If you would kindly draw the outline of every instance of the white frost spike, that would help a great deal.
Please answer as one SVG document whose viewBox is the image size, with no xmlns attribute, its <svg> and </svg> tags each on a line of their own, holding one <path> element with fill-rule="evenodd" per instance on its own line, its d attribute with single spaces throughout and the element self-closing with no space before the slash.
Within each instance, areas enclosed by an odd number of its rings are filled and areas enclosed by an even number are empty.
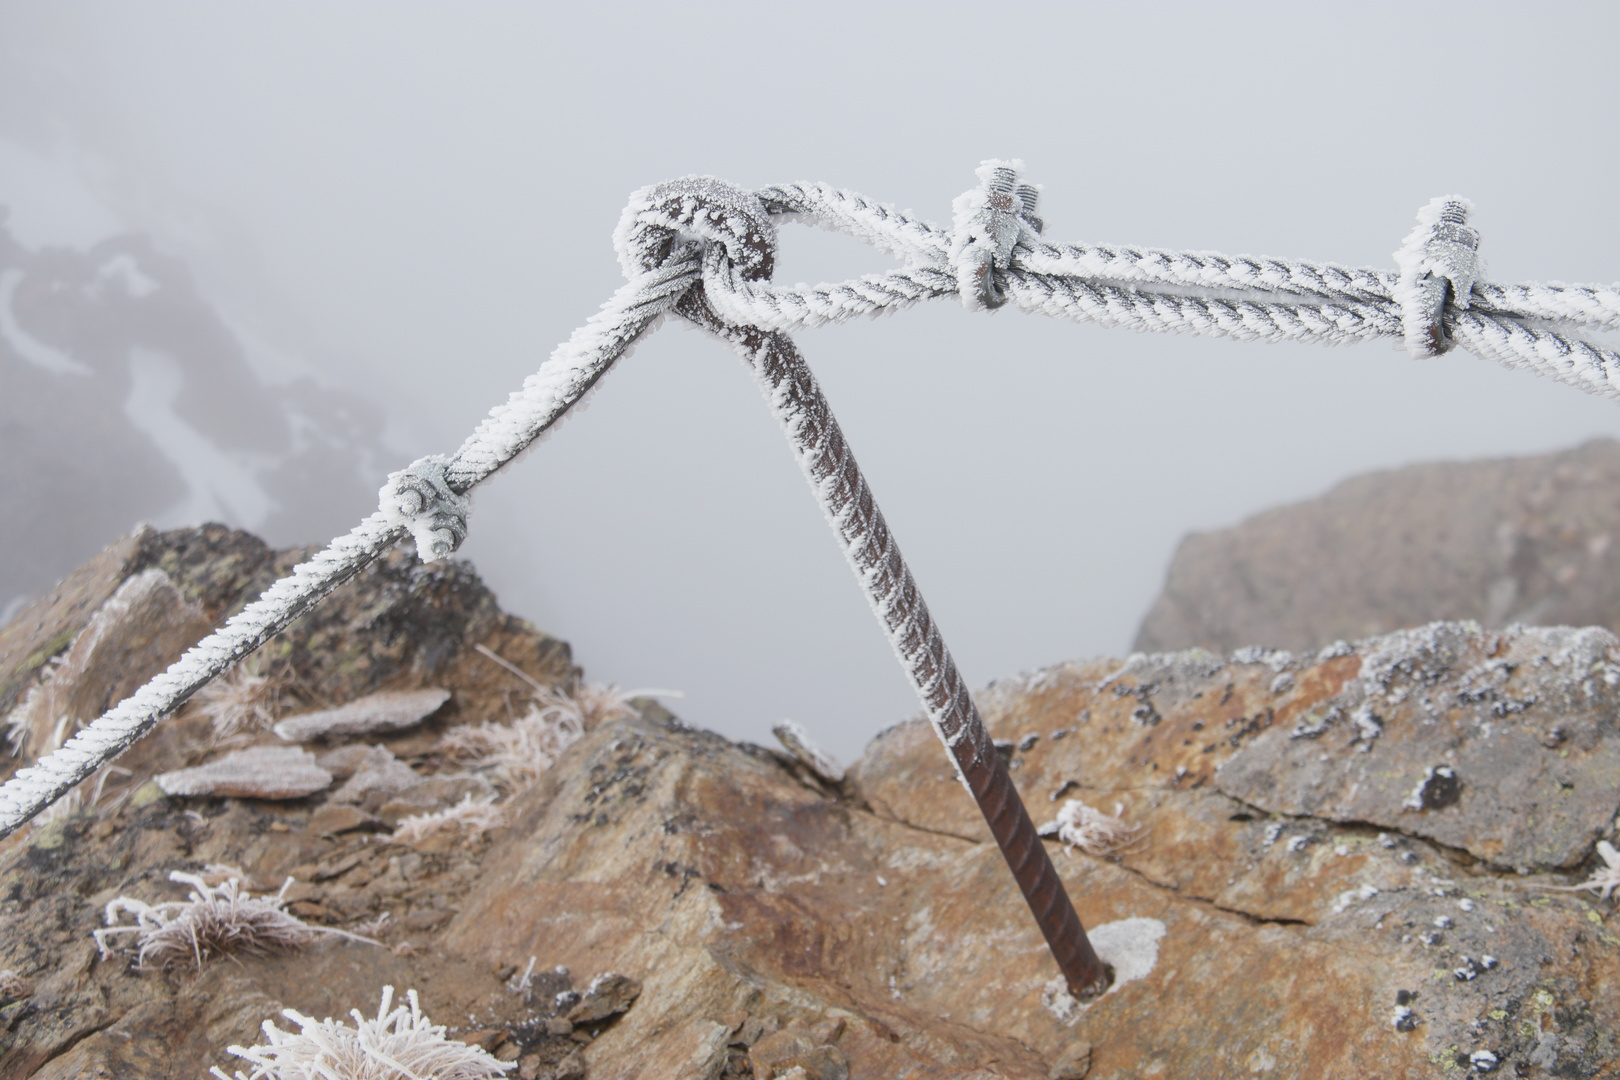
<svg viewBox="0 0 1620 1080">
<path fill-rule="evenodd" d="M 1363 744 L 1363 749 L 1370 749 L 1371 745 L 1382 733 L 1383 729 L 1382 724 L 1377 714 L 1373 711 L 1370 703 L 1364 702 L 1352 712 L 1351 718 L 1358 728 L 1358 738 Z"/>
<path fill-rule="evenodd" d="M 265 671 L 261 658 L 264 654 L 256 654 L 231 667 L 226 674 L 203 688 L 196 696 L 198 711 L 209 718 L 216 739 L 223 739 L 243 731 L 253 731 L 273 725 L 278 706 L 279 690 L 278 681 Z"/>
<path fill-rule="evenodd" d="M 533 687 L 529 712 L 508 724 L 488 722 L 451 727 L 440 740 L 439 749 L 451 757 L 465 760 L 475 769 L 487 774 L 496 787 L 508 792 L 524 789 L 555 764 L 562 753 L 589 729 L 636 713 L 629 700 L 636 694 L 649 696 L 667 691 L 620 692 L 616 687 L 593 684 L 576 685 L 571 694 L 539 683 L 489 649 L 478 646 L 484 655 L 521 677 Z"/>
<path fill-rule="evenodd" d="M 432 455 L 418 459 L 404 469 L 390 474 L 379 492 L 380 509 L 390 525 L 409 530 L 414 538 L 420 558 L 425 562 L 435 562 L 449 557 L 466 538 L 471 504 L 470 497 L 453 491 L 447 483 L 446 472 L 450 459 L 442 455 Z"/>
<path fill-rule="evenodd" d="M 446 1038 L 447 1027 L 433 1024 L 422 1011 L 415 989 L 406 992 L 409 1005 L 391 1009 L 393 986 L 384 986 L 376 1019 L 367 1019 L 357 1010 L 351 1010 L 355 1028 L 329 1018 L 319 1021 L 288 1008 L 281 1015 L 299 1026 L 300 1032 L 284 1031 L 268 1020 L 262 1026 L 268 1044 L 251 1047 L 230 1046 L 227 1051 L 255 1066 L 249 1077 L 236 1071 L 235 1080 L 492 1080 L 517 1067 L 515 1063 L 503 1063 L 480 1048 Z M 216 1080 L 232 1080 L 216 1066 L 209 1071 Z"/>
</svg>

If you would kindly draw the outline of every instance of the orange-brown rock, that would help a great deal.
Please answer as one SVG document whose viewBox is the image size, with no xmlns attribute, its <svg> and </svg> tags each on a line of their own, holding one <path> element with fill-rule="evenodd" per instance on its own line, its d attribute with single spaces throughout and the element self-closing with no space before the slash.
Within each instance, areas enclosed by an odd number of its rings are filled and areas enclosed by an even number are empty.
<svg viewBox="0 0 1620 1080">
<path fill-rule="evenodd" d="M 1522 1077 L 1611 1077 L 1620 1047 L 1620 935 L 1613 904 L 1586 893 L 1547 892 L 1592 874 L 1596 840 L 1613 836 L 1620 782 L 1614 771 L 1620 644 L 1604 632 L 1531 629 L 1497 634 L 1453 624 L 1370 641 L 1306 660 L 1251 650 L 1227 660 L 1198 652 L 1063 665 L 991 686 L 978 699 L 1037 822 L 1074 797 L 1141 828 L 1136 841 L 1110 858 L 1049 849 L 1099 949 L 1120 974 L 1114 990 L 1086 1009 L 1069 1000 L 1005 865 L 926 724 L 911 720 L 880 735 L 838 789 L 810 778 L 794 759 L 688 728 L 654 706 L 586 733 L 534 787 L 508 799 L 506 828 L 419 851 L 374 832 L 313 829 L 321 804 L 143 797 L 90 808 L 0 846 L 0 965 L 34 982 L 33 996 L 0 1006 L 0 1078 L 198 1075 L 285 1006 L 322 1017 L 369 1005 L 382 984 L 419 988 L 427 1013 L 517 1064 L 517 1076 L 708 1080 L 767 1075 L 865 1080 L 1122 1080 L 1127 1077 L 1424 1077 L 1486 1068 Z M 265 884 L 296 876 L 299 912 L 383 940 L 388 948 L 337 940 L 300 953 L 156 974 L 96 960 L 88 935 L 112 895 L 173 899 L 168 870 L 228 863 Z M 500 697 L 476 689 L 499 668 L 459 652 L 432 670 L 462 722 L 502 716 Z M 437 762 L 422 733 L 387 740 L 398 759 L 426 776 Z M 332 617 L 320 648 L 354 652 Z M 589 1000 L 629 1006 L 599 1017 Z"/>
</svg>

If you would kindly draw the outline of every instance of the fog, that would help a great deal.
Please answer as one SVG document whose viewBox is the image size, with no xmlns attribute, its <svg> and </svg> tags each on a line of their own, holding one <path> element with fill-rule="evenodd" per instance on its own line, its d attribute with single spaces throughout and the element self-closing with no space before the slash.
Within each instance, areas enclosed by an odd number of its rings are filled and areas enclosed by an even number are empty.
<svg viewBox="0 0 1620 1080">
<path fill-rule="evenodd" d="M 680 174 L 708 173 L 745 186 L 819 179 L 942 221 L 984 157 L 1021 157 L 1040 184 L 1048 237 L 1276 255 L 1388 267 L 1418 208 L 1439 193 L 1472 197 L 1492 279 L 1620 280 L 1613 48 L 1620 12 L 1608 6 L 817 4 L 28 4 L 0 6 L 0 200 L 23 243 L 84 245 L 129 230 L 189 265 L 201 289 L 339 392 L 375 404 L 386 419 L 377 471 L 452 448 L 619 284 L 609 236 L 630 190 Z M 1420 362 L 1381 344 L 1339 349 L 1137 334 L 937 303 L 799 336 L 971 685 L 1055 661 L 1125 650 L 1180 537 L 1318 493 L 1347 476 L 1409 462 L 1537 452 L 1620 431 L 1615 405 L 1462 353 Z M 513 611 L 570 641 L 592 680 L 683 689 L 675 710 L 692 723 L 757 741 L 790 716 L 844 759 L 917 706 L 748 372 L 718 343 L 670 325 L 643 343 L 557 436 L 477 495 L 465 555 Z M 888 267 L 887 258 L 843 237 L 784 225 L 777 280 L 833 280 Z"/>
</svg>

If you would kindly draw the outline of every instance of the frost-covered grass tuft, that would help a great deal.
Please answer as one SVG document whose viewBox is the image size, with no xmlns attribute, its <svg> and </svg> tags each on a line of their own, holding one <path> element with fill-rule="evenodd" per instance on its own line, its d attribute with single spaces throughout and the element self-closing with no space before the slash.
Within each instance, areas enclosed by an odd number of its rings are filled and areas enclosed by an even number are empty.
<svg viewBox="0 0 1620 1080">
<path fill-rule="evenodd" d="M 628 697 L 614 688 L 586 684 L 567 694 L 551 688 L 536 687 L 529 712 L 509 723 L 488 722 L 451 728 L 442 738 L 438 747 L 449 755 L 488 775 L 491 781 L 505 793 L 526 788 L 555 763 L 564 750 L 588 730 L 603 722 L 633 713 Z"/>
<path fill-rule="evenodd" d="M 577 709 L 584 729 L 589 731 L 602 723 L 634 715 L 635 711 L 629 703 L 637 695 L 633 692 L 622 692 L 616 686 L 585 683 L 576 687 L 571 696 L 557 695 L 561 702 L 570 702 Z"/>
<path fill-rule="evenodd" d="M 1601 899 L 1608 900 L 1620 886 L 1620 851 L 1607 841 L 1598 841 L 1597 852 L 1606 865 L 1605 868 L 1597 870 L 1589 880 L 1570 886 L 1559 886 L 1543 885 L 1536 888 L 1551 891 L 1571 891 L 1590 890 L 1599 895 Z"/>
<path fill-rule="evenodd" d="M 261 955 L 299 948 L 326 934 L 374 944 L 371 939 L 332 928 L 308 925 L 286 911 L 285 893 L 294 881 L 289 877 L 274 897 L 255 897 L 241 889 L 239 880 L 232 876 L 215 887 L 197 875 L 174 870 L 168 879 L 193 887 L 187 900 L 150 904 L 132 897 L 116 897 L 105 908 L 106 927 L 92 933 L 103 961 L 115 952 L 114 936 L 135 934 L 138 966 L 164 968 L 189 958 L 199 968 L 211 956 L 235 954 Z M 121 915 L 134 915 L 134 924 L 121 923 Z"/>
<path fill-rule="evenodd" d="M 446 732 L 439 744 L 441 750 L 484 774 L 503 792 L 522 791 L 552 766 L 563 751 L 584 733 L 576 713 L 536 705 L 526 714 L 507 724 L 489 722 L 455 727 Z"/>
<path fill-rule="evenodd" d="M 282 1031 L 270 1020 L 262 1025 L 268 1044 L 251 1047 L 229 1046 L 228 1052 L 250 1063 L 254 1069 L 246 1076 L 236 1071 L 234 1080 L 493 1080 L 516 1066 L 501 1062 L 479 1048 L 446 1038 L 446 1027 L 433 1024 L 421 1010 L 415 989 L 407 992 L 408 1005 L 390 1010 L 394 987 L 385 985 L 376 1019 L 370 1020 L 351 1009 L 355 1027 L 327 1018 L 321 1022 L 287 1008 L 282 1015 L 300 1027 L 300 1032 Z M 216 1080 L 233 1080 L 216 1066 L 209 1071 Z"/>
<path fill-rule="evenodd" d="M 465 832 L 475 837 L 505 824 L 504 810 L 496 805 L 494 798 L 479 799 L 469 792 L 455 806 L 439 811 L 409 816 L 400 821 L 390 839 L 396 842 L 415 844 L 429 836 L 442 831 Z"/>
<path fill-rule="evenodd" d="M 274 676 L 265 672 L 261 654 L 255 654 L 238 663 L 222 676 L 203 687 L 193 699 L 201 713 L 210 719 L 216 739 L 224 739 L 240 732 L 267 729 L 274 723 L 279 710 L 280 684 Z"/>
<path fill-rule="evenodd" d="M 1105 814 L 1076 799 L 1068 799 L 1058 812 L 1056 820 L 1040 830 L 1044 836 L 1053 833 L 1071 850 L 1077 847 L 1090 855 L 1101 856 L 1113 853 L 1134 842 L 1140 834 L 1140 829 L 1126 823 L 1118 817 Z"/>
</svg>

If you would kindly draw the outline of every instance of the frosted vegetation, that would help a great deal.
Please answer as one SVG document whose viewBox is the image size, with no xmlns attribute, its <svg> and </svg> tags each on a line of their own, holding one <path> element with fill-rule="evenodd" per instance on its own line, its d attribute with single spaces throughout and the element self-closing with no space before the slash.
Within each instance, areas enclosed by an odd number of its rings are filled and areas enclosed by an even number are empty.
<svg viewBox="0 0 1620 1080">
<path fill-rule="evenodd" d="M 1116 807 L 1116 815 L 1108 815 L 1076 799 L 1067 799 L 1059 810 L 1056 819 L 1040 827 L 1038 831 L 1042 836 L 1055 836 L 1064 844 L 1070 853 L 1077 848 L 1087 854 L 1100 857 L 1115 853 L 1131 845 L 1142 834 L 1139 827 L 1130 825 L 1117 816 L 1121 808 Z"/>
<path fill-rule="evenodd" d="M 285 893 L 294 882 L 289 876 L 276 896 L 256 898 L 241 888 L 241 871 L 210 867 L 225 880 L 211 885 L 204 877 L 176 870 L 169 875 L 169 880 L 192 887 L 186 900 L 152 904 L 124 895 L 110 901 L 105 910 L 106 927 L 93 933 L 102 960 L 107 960 L 117 952 L 116 938 L 133 935 L 137 967 L 161 969 L 190 960 L 198 970 L 210 957 L 232 955 L 262 955 L 298 949 L 327 934 L 377 945 L 376 941 L 333 928 L 312 926 L 286 911 Z M 133 915 L 134 923 L 122 922 L 125 915 Z"/>
<path fill-rule="evenodd" d="M 265 669 L 263 654 L 256 653 L 240 662 L 223 675 L 200 690 L 194 699 L 200 711 L 209 718 L 216 739 L 223 740 L 241 733 L 253 733 L 267 728 L 275 721 L 280 697 L 278 683 Z"/>
<path fill-rule="evenodd" d="M 234 1080 L 491 1080 L 517 1067 L 500 1061 L 481 1049 L 446 1037 L 447 1028 L 433 1023 L 421 1010 L 416 990 L 407 990 L 407 1004 L 391 1008 L 395 988 L 385 985 L 376 1018 L 368 1019 L 357 1010 L 351 1010 L 354 1026 L 329 1018 L 319 1021 L 288 1008 L 282 1015 L 299 1027 L 298 1031 L 284 1031 L 268 1020 L 262 1025 L 267 1042 L 252 1047 L 230 1046 L 228 1052 L 252 1065 L 250 1073 L 235 1072 Z M 216 1080 L 233 1080 L 216 1066 L 209 1071 Z"/>
</svg>

